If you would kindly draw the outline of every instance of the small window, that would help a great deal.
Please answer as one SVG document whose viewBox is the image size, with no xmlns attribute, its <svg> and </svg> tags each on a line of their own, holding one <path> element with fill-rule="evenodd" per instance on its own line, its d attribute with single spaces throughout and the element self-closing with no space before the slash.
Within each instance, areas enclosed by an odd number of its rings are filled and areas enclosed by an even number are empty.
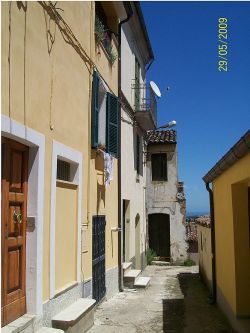
<svg viewBox="0 0 250 333">
<path fill-rule="evenodd" d="M 160 153 L 156 154 L 152 154 L 151 157 L 152 175 L 152 181 L 167 181 L 167 155 L 163 153 Z"/>
<path fill-rule="evenodd" d="M 57 179 L 60 180 L 66 181 L 70 181 L 70 163 L 61 160 L 57 160 Z"/>
</svg>

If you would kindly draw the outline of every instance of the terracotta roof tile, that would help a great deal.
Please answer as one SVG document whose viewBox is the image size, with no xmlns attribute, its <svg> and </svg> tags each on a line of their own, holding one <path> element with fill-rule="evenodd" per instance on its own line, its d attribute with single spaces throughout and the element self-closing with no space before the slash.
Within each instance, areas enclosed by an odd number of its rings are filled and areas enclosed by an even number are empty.
<svg viewBox="0 0 250 333">
<path fill-rule="evenodd" d="M 174 130 L 165 130 L 157 131 L 159 130 L 156 130 L 152 131 L 148 131 L 146 135 L 146 142 L 149 144 L 153 144 L 170 143 L 177 143 L 176 138 L 176 131 Z"/>
</svg>

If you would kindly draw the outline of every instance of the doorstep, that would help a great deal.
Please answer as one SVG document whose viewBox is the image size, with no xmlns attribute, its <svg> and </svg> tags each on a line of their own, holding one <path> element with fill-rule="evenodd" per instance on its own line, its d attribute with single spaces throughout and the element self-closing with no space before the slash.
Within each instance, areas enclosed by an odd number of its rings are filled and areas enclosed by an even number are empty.
<svg viewBox="0 0 250 333">
<path fill-rule="evenodd" d="M 29 332 L 29 333 L 34 331 L 33 326 L 33 322 L 36 316 L 34 315 L 25 314 L 12 322 L 1 328 L 1 333 L 16 333 L 23 332 L 25 333 L 27 330 L 27 333 Z"/>
</svg>

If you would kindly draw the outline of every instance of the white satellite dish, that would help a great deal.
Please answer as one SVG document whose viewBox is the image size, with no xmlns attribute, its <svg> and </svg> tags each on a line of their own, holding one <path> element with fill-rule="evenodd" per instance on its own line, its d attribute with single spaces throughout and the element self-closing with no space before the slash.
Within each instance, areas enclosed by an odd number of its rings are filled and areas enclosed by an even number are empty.
<svg viewBox="0 0 250 333">
<path fill-rule="evenodd" d="M 161 97 L 161 93 L 158 87 L 155 82 L 151 81 L 150 82 L 150 86 L 156 96 L 160 98 Z"/>
</svg>

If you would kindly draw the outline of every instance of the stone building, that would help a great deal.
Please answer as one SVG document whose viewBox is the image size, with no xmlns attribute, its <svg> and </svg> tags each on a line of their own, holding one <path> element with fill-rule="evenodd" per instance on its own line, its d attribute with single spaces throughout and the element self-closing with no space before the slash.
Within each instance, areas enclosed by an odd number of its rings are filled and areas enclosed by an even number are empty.
<svg viewBox="0 0 250 333">
<path fill-rule="evenodd" d="M 145 139 L 147 144 L 146 163 L 146 208 L 148 227 L 148 237 L 149 247 L 156 252 L 156 256 L 161 260 L 168 261 L 175 263 L 183 263 L 187 257 L 186 231 L 185 227 L 186 213 L 186 203 L 183 188 L 183 184 L 178 181 L 177 149 L 176 132 L 172 130 L 160 131 L 148 131 Z"/>
</svg>

